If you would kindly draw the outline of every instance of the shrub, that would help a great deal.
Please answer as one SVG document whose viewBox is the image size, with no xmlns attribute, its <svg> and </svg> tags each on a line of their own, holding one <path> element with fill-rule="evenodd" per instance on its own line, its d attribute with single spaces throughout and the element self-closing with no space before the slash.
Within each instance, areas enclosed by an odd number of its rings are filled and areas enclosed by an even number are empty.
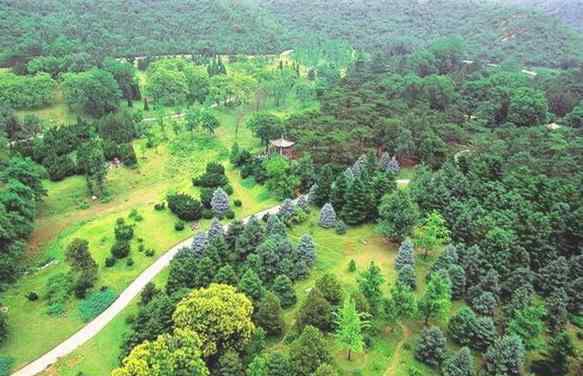
<svg viewBox="0 0 583 376">
<path fill-rule="evenodd" d="M 357 270 L 357 266 L 355 260 L 353 259 L 351 259 L 349 263 L 348 270 L 348 271 L 352 273 L 356 271 Z"/>
<path fill-rule="evenodd" d="M 109 268 L 110 268 L 114 266 L 116 262 L 116 258 L 114 257 L 107 257 L 105 261 L 105 266 Z"/>
<path fill-rule="evenodd" d="M 126 262 L 126 265 L 129 267 L 133 266 L 135 262 L 134 261 L 132 258 L 128 258 Z"/>
<path fill-rule="evenodd" d="M 342 235 L 346 234 L 347 228 L 346 224 L 341 220 L 338 220 L 336 224 L 335 230 L 337 235 Z"/>
<path fill-rule="evenodd" d="M 128 256 L 130 252 L 130 244 L 128 241 L 124 240 L 119 240 L 115 242 L 111 248 L 111 253 L 115 258 L 120 259 L 124 258 Z"/>
<path fill-rule="evenodd" d="M 237 199 L 235 200 L 234 201 L 234 206 L 237 207 L 242 207 L 242 201 L 238 199 Z"/>
<path fill-rule="evenodd" d="M 154 208 L 156 211 L 160 211 L 164 210 L 166 206 L 165 202 L 163 202 L 155 204 Z"/>
<path fill-rule="evenodd" d="M 171 194 L 167 196 L 168 207 L 173 213 L 177 215 L 179 219 L 186 221 L 190 221 L 197 220 L 201 218 L 202 210 L 202 206 L 200 202 L 189 195 L 184 193 L 179 193 L 175 194 Z"/>
<path fill-rule="evenodd" d="M 235 218 L 235 214 L 233 210 L 231 209 L 230 209 L 225 212 L 225 217 L 230 220 L 234 219 Z"/>
<path fill-rule="evenodd" d="M 128 241 L 132 239 L 134 235 L 134 230 L 133 225 L 127 224 L 126 224 L 124 219 L 119 217 L 116 221 L 115 229 L 114 230 L 115 234 L 115 238 L 119 241 Z"/>
<path fill-rule="evenodd" d="M 132 209 L 128 217 L 131 219 L 132 219 L 137 222 L 139 222 L 143 220 L 143 216 L 141 215 L 137 209 Z"/>
<path fill-rule="evenodd" d="M 145 255 L 148 257 L 153 257 L 155 255 L 155 251 L 154 250 L 150 248 L 151 249 L 146 250 Z"/>
<path fill-rule="evenodd" d="M 205 209 L 211 209 L 212 207 L 211 203 L 213 196 L 214 190 L 211 188 L 201 188 L 200 191 L 200 199 L 202 204 Z"/>
<path fill-rule="evenodd" d="M 106 289 L 95 292 L 89 296 L 79 304 L 79 311 L 81 319 L 85 322 L 89 322 L 100 314 L 104 311 L 114 302 L 117 297 L 113 290 L 109 289 Z"/>
<path fill-rule="evenodd" d="M 174 227 L 176 231 L 183 231 L 185 227 L 185 225 L 183 221 L 177 221 L 174 226 Z"/>
<path fill-rule="evenodd" d="M 226 194 L 230 196 L 231 195 L 234 193 L 234 189 L 233 188 L 230 184 L 225 184 L 227 185 L 223 186 L 223 190 L 224 190 Z"/>
<path fill-rule="evenodd" d="M 39 297 L 37 293 L 33 291 L 30 292 L 26 295 L 28 296 L 26 296 L 29 301 L 34 301 L 38 300 Z"/>
</svg>

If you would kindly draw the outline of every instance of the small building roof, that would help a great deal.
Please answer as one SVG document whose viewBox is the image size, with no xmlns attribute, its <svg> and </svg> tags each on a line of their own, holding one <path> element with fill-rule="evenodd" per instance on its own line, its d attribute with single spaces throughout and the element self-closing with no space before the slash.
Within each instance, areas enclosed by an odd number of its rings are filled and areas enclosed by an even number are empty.
<svg viewBox="0 0 583 376">
<path fill-rule="evenodd" d="M 287 140 L 283 138 L 279 138 L 281 139 L 271 140 L 270 142 L 272 146 L 279 148 L 287 148 L 292 146 L 296 143 L 295 142 L 288 140 Z"/>
</svg>

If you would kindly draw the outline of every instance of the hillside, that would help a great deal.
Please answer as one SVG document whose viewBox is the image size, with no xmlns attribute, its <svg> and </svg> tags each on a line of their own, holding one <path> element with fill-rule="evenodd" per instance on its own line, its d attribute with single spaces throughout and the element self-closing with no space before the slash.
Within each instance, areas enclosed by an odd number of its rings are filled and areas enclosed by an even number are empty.
<svg viewBox="0 0 583 376">
<path fill-rule="evenodd" d="M 556 16 L 572 27 L 580 31 L 583 31 L 583 0 L 511 0 L 511 3 L 522 6 L 539 8 L 547 14 L 552 16 Z"/>
<path fill-rule="evenodd" d="M 498 4 L 471 0 L 410 1 L 406 0 L 340 0 L 332 3 L 320 0 L 252 0 L 245 1 L 223 0 L 219 1 L 203 0 L 133 0 L 122 2 L 115 0 L 95 2 L 84 0 L 46 0 L 40 5 L 34 0 L 5 0 L 0 11 L 0 30 L 3 36 L 0 46 L 5 56 L 13 57 L 12 62 L 20 60 L 18 56 L 55 55 L 76 52 L 85 52 L 98 57 L 111 55 L 122 56 L 203 52 L 240 53 L 269 53 L 305 44 L 305 35 L 310 35 L 310 40 L 347 40 L 356 48 L 369 51 L 403 45 L 410 49 L 426 45 L 427 41 L 444 36 L 461 35 L 465 38 L 468 55 L 480 56 L 489 61 L 502 61 L 510 56 L 530 65 L 558 66 L 563 61 L 582 52 L 581 37 L 566 28 L 556 18 L 549 18 L 539 13 L 505 7 Z"/>
</svg>

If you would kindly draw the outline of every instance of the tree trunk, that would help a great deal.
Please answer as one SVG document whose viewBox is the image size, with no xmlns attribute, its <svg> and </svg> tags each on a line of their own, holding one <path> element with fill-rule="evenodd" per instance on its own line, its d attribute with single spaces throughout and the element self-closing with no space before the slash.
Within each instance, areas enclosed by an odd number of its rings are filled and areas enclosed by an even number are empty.
<svg viewBox="0 0 583 376">
<path fill-rule="evenodd" d="M 350 362 L 351 358 L 351 349 L 348 349 L 348 354 L 347 358 Z"/>
</svg>

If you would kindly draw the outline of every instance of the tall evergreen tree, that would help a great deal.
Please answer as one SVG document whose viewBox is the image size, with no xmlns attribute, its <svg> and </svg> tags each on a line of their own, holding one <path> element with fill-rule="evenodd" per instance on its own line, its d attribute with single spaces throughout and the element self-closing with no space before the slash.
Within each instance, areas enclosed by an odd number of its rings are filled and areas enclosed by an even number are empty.
<svg viewBox="0 0 583 376">
<path fill-rule="evenodd" d="M 445 361 L 443 366 L 442 371 L 443 376 L 474 376 L 474 371 L 473 358 L 471 353 L 468 347 L 462 347 L 456 354 Z"/>
<path fill-rule="evenodd" d="M 420 338 L 416 345 L 415 352 L 415 358 L 420 361 L 434 367 L 440 365 L 445 358 L 447 350 L 446 347 L 446 339 L 441 330 L 436 326 L 424 328 Z"/>
<path fill-rule="evenodd" d="M 320 218 L 319 222 L 320 226 L 327 229 L 335 227 L 337 219 L 336 217 L 336 213 L 334 209 L 330 203 L 326 203 L 322 208 L 320 212 Z"/>
<path fill-rule="evenodd" d="M 341 213 L 341 217 L 348 225 L 356 225 L 364 223 L 369 216 L 371 205 L 371 197 L 364 182 L 363 182 L 361 177 L 356 177 L 354 180 L 345 196 L 345 204 Z"/>
<path fill-rule="evenodd" d="M 352 352 L 362 352 L 364 349 L 363 327 L 368 324 L 357 311 L 354 301 L 350 298 L 344 300 L 344 304 L 337 316 L 337 330 L 336 335 L 338 343 L 347 350 L 347 358 L 350 362 Z"/>
<path fill-rule="evenodd" d="M 239 282 L 239 290 L 244 293 L 254 301 L 259 301 L 263 297 L 265 289 L 262 282 L 256 273 L 253 269 L 247 269 L 243 274 Z"/>
<path fill-rule="evenodd" d="M 426 326 L 431 318 L 442 317 L 447 314 L 451 305 L 451 290 L 449 278 L 445 275 L 441 273 L 435 273 L 428 282 L 425 293 L 419 302 L 419 311 L 423 314 L 425 324 Z"/>
<path fill-rule="evenodd" d="M 297 340 L 291 345 L 290 352 L 290 357 L 291 363 L 295 371 L 298 376 L 310 376 L 323 364 L 330 363 L 332 358 L 327 349 L 326 343 L 324 338 L 318 329 L 312 326 L 306 326 Z"/>
<path fill-rule="evenodd" d="M 330 198 L 330 202 L 337 212 L 341 212 L 345 204 L 346 200 L 346 196 L 350 186 L 348 179 L 344 174 L 339 174 L 335 181 L 331 190 Z"/>
<path fill-rule="evenodd" d="M 359 289 L 366 298 L 371 308 L 372 312 L 376 313 L 382 300 L 382 294 L 381 287 L 385 281 L 380 269 L 372 260 L 367 270 L 361 273 L 358 281 Z"/>
<path fill-rule="evenodd" d="M 330 202 L 330 197 L 333 181 L 334 183 L 334 173 L 332 167 L 329 165 L 325 165 L 322 169 L 320 173 L 317 185 L 312 197 L 310 197 L 313 203 L 319 207 L 321 207 L 328 202 Z"/>
<path fill-rule="evenodd" d="M 287 308 L 292 306 L 296 304 L 297 300 L 296 294 L 291 280 L 288 276 L 284 275 L 279 275 L 274 281 L 272 288 L 273 292 L 279 297 L 281 304 L 282 308 Z"/>
<path fill-rule="evenodd" d="M 521 375 L 526 353 L 522 342 L 520 338 L 516 336 L 503 336 L 505 337 L 498 338 L 488 349 L 484 356 L 485 362 L 484 374 L 491 376 L 517 376 Z"/>
<path fill-rule="evenodd" d="M 254 317 L 257 324 L 258 325 L 265 329 L 266 333 L 271 336 L 280 336 L 284 331 L 285 327 L 285 323 L 283 319 L 283 314 L 279 299 L 273 292 L 267 292 L 258 305 Z"/>
</svg>

